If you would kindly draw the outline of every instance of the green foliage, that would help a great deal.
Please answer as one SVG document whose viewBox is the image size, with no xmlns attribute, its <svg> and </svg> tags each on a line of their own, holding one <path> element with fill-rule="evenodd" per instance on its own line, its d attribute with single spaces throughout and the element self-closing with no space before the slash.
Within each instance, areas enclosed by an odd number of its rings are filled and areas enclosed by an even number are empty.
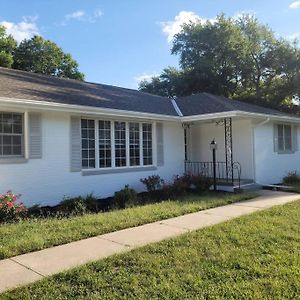
<svg viewBox="0 0 300 300">
<path fill-rule="evenodd" d="M 97 199 L 92 195 L 94 194 L 88 194 L 87 196 L 83 197 L 84 196 L 72 197 L 65 197 L 59 204 L 56 209 L 56 215 L 68 216 L 69 215 L 82 215 L 89 212 L 93 212 L 97 211 Z"/>
<path fill-rule="evenodd" d="M 125 207 L 132 206 L 136 200 L 137 199 L 137 195 L 134 189 L 128 187 L 130 186 L 126 185 L 125 186 L 125 187 L 119 191 L 115 193 L 114 198 L 114 202 L 117 207 L 120 208 L 124 209 Z"/>
<path fill-rule="evenodd" d="M 216 194 L 210 193 L 199 196 L 197 195 L 187 195 L 182 199 L 175 199 L 158 203 L 139 206 L 131 208 L 96 214 L 85 214 L 81 216 L 71 216 L 68 218 L 34 218 L 26 219 L 21 222 L 9 224 L 2 224 L 0 227 L 0 235 L 1 239 L 0 250 L 0 259 L 9 257 L 66 243 L 119 230 L 186 214 L 201 210 L 231 203 L 255 197 L 255 194 Z"/>
<path fill-rule="evenodd" d="M 209 190 L 213 183 L 213 180 L 210 178 L 204 176 L 198 175 L 194 175 L 190 176 L 191 185 L 192 185 L 197 193 L 201 193 Z"/>
<path fill-rule="evenodd" d="M 60 77 L 82 80 L 84 79 L 84 75 L 78 71 L 78 63 L 72 58 L 70 54 L 63 53 L 63 50 L 54 43 L 49 40 L 46 40 L 39 36 L 36 36 L 28 40 L 23 40 L 20 44 L 15 51 L 13 68 L 32 72 Z"/>
<path fill-rule="evenodd" d="M 280 38 L 277 38 L 270 28 L 262 24 L 255 18 L 249 15 L 244 15 L 238 19 L 227 18 L 223 14 L 217 18 L 216 22 L 196 23 L 183 24 L 182 31 L 175 36 L 171 53 L 179 56 L 180 67 L 179 71 L 170 67 L 163 70 L 160 76 L 155 77 L 149 82 L 143 81 L 139 87 L 143 91 L 161 95 L 179 96 L 188 95 L 199 92 L 210 92 L 215 94 L 278 108 L 280 106 L 296 109 L 291 104 L 292 95 L 300 94 L 300 50 L 296 43 L 292 43 Z"/>
<path fill-rule="evenodd" d="M 54 76 L 57 77 L 67 78 L 80 80 L 84 80 L 84 74 L 78 70 L 78 63 L 74 60 L 70 54 L 66 53 L 52 41 L 46 40 L 39 36 L 35 36 L 32 38 L 23 40 L 18 46 L 15 39 L 11 35 L 7 35 L 4 27 L 0 25 L 0 67 L 14 68 L 16 69 Z"/>
<path fill-rule="evenodd" d="M 16 41 L 14 40 L 12 36 L 6 34 L 5 28 L 2 26 L 0 26 L 0 67 L 5 67 L 9 68 L 12 66 L 13 62 L 13 54 L 15 49 L 17 45 Z"/>
<path fill-rule="evenodd" d="M 18 202 L 20 195 L 13 194 L 10 190 L 7 193 L 0 195 L 0 223 L 17 221 L 26 216 L 27 210 L 27 209 L 22 202 Z"/>
<path fill-rule="evenodd" d="M 161 189 L 163 184 L 164 184 L 164 180 L 158 175 L 151 175 L 146 178 L 140 179 L 141 183 L 142 183 L 145 185 L 146 189 L 149 193 L 152 193 L 156 191 Z"/>
<path fill-rule="evenodd" d="M 79 267 L 44 279 L 33 284 L 10 291 L 2 295 L 2 299 L 141 299 L 299 299 L 300 284 L 299 277 L 299 219 L 300 201 L 248 215 L 220 224 L 189 233 L 125 253 L 120 254 Z"/>
<path fill-rule="evenodd" d="M 283 183 L 290 186 L 299 186 L 300 184 L 300 175 L 295 171 L 291 172 L 289 172 L 283 179 Z"/>
<path fill-rule="evenodd" d="M 87 207 L 84 201 L 83 197 L 79 196 L 78 197 L 72 198 L 64 198 L 64 200 L 59 203 L 58 214 L 69 215 L 82 215 L 86 213 L 87 211 Z"/>
</svg>

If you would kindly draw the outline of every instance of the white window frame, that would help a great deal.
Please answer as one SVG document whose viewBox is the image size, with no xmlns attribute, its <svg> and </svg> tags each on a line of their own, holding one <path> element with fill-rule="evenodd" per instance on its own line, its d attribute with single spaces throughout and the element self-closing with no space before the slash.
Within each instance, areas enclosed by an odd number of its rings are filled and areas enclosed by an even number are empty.
<svg viewBox="0 0 300 300">
<path fill-rule="evenodd" d="M 27 118 L 27 113 L 16 111 L 0 110 L 0 114 L 9 114 L 20 115 L 22 119 L 21 126 L 22 124 L 22 133 L 8 133 L 0 132 L 0 136 L 4 137 L 5 136 L 17 136 L 21 137 L 21 154 L 1 154 L 0 152 L 0 160 L 3 161 L 7 161 L 13 159 L 20 159 L 27 158 L 28 154 L 28 150 L 27 143 L 28 145 L 27 128 L 27 122 L 28 116 Z"/>
<path fill-rule="evenodd" d="M 295 130 L 294 126 L 292 124 L 284 123 L 277 123 L 279 124 L 275 124 L 276 128 L 276 134 L 275 138 L 277 145 L 277 151 L 275 151 L 279 154 L 292 154 L 296 151 L 295 148 L 295 143 L 296 143 L 294 135 L 295 134 L 294 130 Z M 290 150 L 286 148 L 287 144 L 286 136 L 285 133 L 287 125 L 289 128 L 290 126 L 291 138 L 291 142 L 290 140 L 291 146 Z M 279 126 L 282 126 L 283 128 L 283 149 L 280 149 L 279 146 Z"/>
<path fill-rule="evenodd" d="M 95 124 L 95 153 L 96 151 L 95 160 L 95 168 L 82 168 L 82 172 L 104 171 L 115 170 L 133 169 L 138 168 L 142 168 L 155 167 L 157 163 L 156 152 L 156 122 L 144 120 L 144 121 L 133 120 L 131 119 L 126 120 L 120 119 L 95 118 L 88 117 L 81 117 L 81 119 L 94 120 Z M 111 161 L 112 159 L 111 167 L 101 167 L 100 169 L 99 160 L 99 121 L 110 121 L 111 129 Z M 126 166 L 117 167 L 115 164 L 115 132 L 114 128 L 115 122 L 125 122 L 126 130 Z M 130 166 L 129 135 L 129 123 L 139 123 L 139 131 L 140 137 L 139 141 L 140 145 L 139 152 L 140 150 L 140 165 Z M 152 124 L 152 165 L 144 165 L 143 160 L 143 131 L 142 133 L 143 124 Z"/>
</svg>

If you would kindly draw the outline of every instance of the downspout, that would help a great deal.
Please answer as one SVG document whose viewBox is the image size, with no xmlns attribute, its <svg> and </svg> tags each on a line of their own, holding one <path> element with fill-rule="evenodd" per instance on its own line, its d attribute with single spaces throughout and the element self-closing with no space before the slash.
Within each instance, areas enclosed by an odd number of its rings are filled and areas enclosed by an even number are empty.
<svg viewBox="0 0 300 300">
<path fill-rule="evenodd" d="M 255 151 L 254 142 L 255 144 L 254 129 L 257 127 L 262 126 L 270 122 L 270 118 L 268 117 L 263 121 L 253 126 L 252 126 L 251 130 L 252 128 L 252 161 L 253 175 L 253 179 L 256 184 L 256 172 L 255 155 Z"/>
</svg>

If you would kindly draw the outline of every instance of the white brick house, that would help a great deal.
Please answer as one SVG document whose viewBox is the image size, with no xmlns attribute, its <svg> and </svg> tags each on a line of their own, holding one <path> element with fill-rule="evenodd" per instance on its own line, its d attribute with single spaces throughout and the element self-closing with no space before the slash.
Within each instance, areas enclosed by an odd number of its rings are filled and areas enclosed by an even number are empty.
<svg viewBox="0 0 300 300">
<path fill-rule="evenodd" d="M 241 165 L 241 179 L 264 184 L 280 182 L 281 178 L 290 170 L 300 170 L 300 152 L 298 148 L 300 119 L 277 111 L 215 96 L 206 93 L 172 100 L 128 89 L 50 77 L 0 67 L 0 193 L 10 190 L 21 193 L 26 204 L 54 205 L 61 201 L 64 195 L 71 196 L 83 195 L 91 192 L 100 197 L 107 197 L 128 184 L 138 190 L 143 189 L 139 179 L 156 173 L 167 180 L 186 171 L 204 173 L 210 175 L 211 153 L 209 146 L 213 138 L 218 143 L 217 160 L 220 164 L 218 171 L 220 179 L 236 178 L 237 174 L 233 167 L 235 161 Z"/>
</svg>

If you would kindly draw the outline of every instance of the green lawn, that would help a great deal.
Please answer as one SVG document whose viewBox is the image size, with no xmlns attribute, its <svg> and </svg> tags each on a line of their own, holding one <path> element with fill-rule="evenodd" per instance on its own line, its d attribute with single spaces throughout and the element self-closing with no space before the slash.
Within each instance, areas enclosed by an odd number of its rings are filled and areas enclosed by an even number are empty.
<svg viewBox="0 0 300 300">
<path fill-rule="evenodd" d="M 251 198 L 256 194 L 220 194 L 209 193 L 206 195 L 200 196 L 190 195 L 180 200 L 168 201 L 131 208 L 104 213 L 86 215 L 61 219 L 52 218 L 44 219 L 31 219 L 18 223 L 0 225 L 0 259 L 7 258 L 13 256 L 62 244 L 118 230 L 164 219 L 210 208 Z"/>
<path fill-rule="evenodd" d="M 300 299 L 300 229 L 299 222 L 300 200 L 293 203 L 259 212 L 162 242 L 144 247 L 125 254 L 121 254 L 62 273 L 28 286 L 11 291 L 1 295 L 3 300 L 8 299 Z"/>
</svg>

